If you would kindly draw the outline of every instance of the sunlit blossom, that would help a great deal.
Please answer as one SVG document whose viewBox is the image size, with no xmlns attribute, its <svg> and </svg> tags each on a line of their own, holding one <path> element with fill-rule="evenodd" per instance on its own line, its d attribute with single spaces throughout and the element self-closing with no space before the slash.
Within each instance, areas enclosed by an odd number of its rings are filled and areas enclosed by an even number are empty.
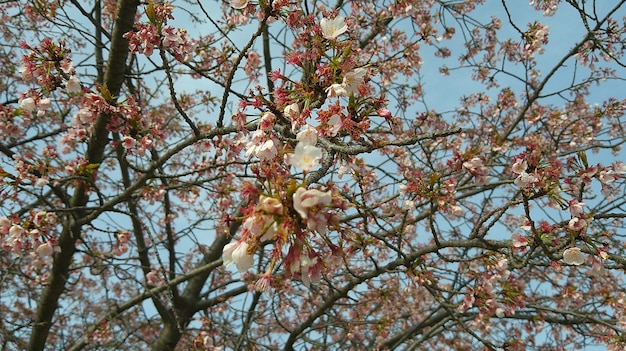
<svg viewBox="0 0 626 351">
<path fill-rule="evenodd" d="M 348 28 L 344 21 L 344 17 L 338 16 L 331 20 L 323 18 L 320 23 L 322 34 L 324 38 L 330 40 L 334 40 L 340 35 L 346 32 Z"/>
<path fill-rule="evenodd" d="M 523 170 L 519 175 L 514 181 L 514 184 L 521 188 L 524 188 L 528 186 L 537 182 L 538 178 L 532 174 L 527 173 Z"/>
<path fill-rule="evenodd" d="M 48 98 L 41 98 L 37 103 L 37 108 L 39 108 L 41 110 L 47 110 L 51 107 L 52 103 L 50 99 Z"/>
<path fill-rule="evenodd" d="M 43 258 L 44 257 L 49 257 L 53 255 L 54 251 L 53 247 L 48 243 L 43 243 L 37 247 L 36 251 L 39 256 Z"/>
<path fill-rule="evenodd" d="M 575 265 L 581 265 L 585 262 L 585 257 L 580 248 L 576 247 L 566 249 L 563 253 L 563 260 L 566 264 Z"/>
<path fill-rule="evenodd" d="M 302 219 L 306 221 L 308 229 L 316 231 L 323 234 L 326 230 L 327 222 L 325 215 L 320 209 L 329 205 L 332 201 L 332 196 L 330 191 L 325 192 L 315 189 L 306 189 L 301 187 L 296 190 L 293 196 L 293 202 L 294 208 L 298 213 Z"/>
<path fill-rule="evenodd" d="M 248 268 L 254 263 L 253 256 L 247 253 L 248 245 L 246 242 L 240 240 L 236 242 L 232 242 L 224 246 L 223 251 L 223 265 L 227 266 L 234 263 L 239 271 L 240 273 L 246 272 Z"/>
<path fill-rule="evenodd" d="M 571 230 L 575 231 L 579 231 L 587 227 L 588 224 L 586 220 L 582 218 L 575 217 L 575 218 L 570 219 L 568 223 L 568 228 Z"/>
<path fill-rule="evenodd" d="M 511 169 L 513 173 L 518 174 L 518 175 L 527 170 L 528 166 L 527 161 L 522 159 L 519 159 L 513 164 Z"/>
<path fill-rule="evenodd" d="M 314 146 L 316 145 L 317 141 L 318 134 L 316 128 L 312 126 L 307 124 L 302 131 L 299 132 L 296 136 L 297 140 L 305 145 L 309 145 Z"/>
<path fill-rule="evenodd" d="M 349 72 L 344 75 L 342 83 L 345 90 L 350 94 L 358 94 L 358 88 L 364 81 L 365 77 L 367 73 L 367 69 L 361 67 L 353 70 Z"/>
<path fill-rule="evenodd" d="M 308 171 L 318 166 L 320 160 L 322 156 L 322 149 L 312 145 L 308 145 L 301 142 L 299 142 L 296 146 L 294 153 L 290 160 L 292 166 L 293 166 L 304 171 Z"/>
<path fill-rule="evenodd" d="M 65 88 L 67 92 L 74 93 L 78 93 L 82 91 L 81 83 L 79 79 L 75 76 L 72 76 L 67 80 Z"/>
<path fill-rule="evenodd" d="M 36 108 L 36 104 L 33 98 L 28 97 L 28 98 L 21 99 L 19 102 L 20 107 L 24 110 L 31 112 L 35 110 Z"/>
<path fill-rule="evenodd" d="M 122 147 L 125 149 L 130 149 L 134 148 L 136 144 L 136 140 L 133 138 L 129 136 L 124 136 L 122 139 Z"/>
<path fill-rule="evenodd" d="M 346 90 L 344 85 L 336 83 L 331 85 L 325 90 L 328 98 L 337 97 L 344 97 L 349 95 L 347 90 Z"/>
<path fill-rule="evenodd" d="M 298 104 L 297 103 L 293 103 L 288 105 L 284 108 L 283 113 L 286 117 L 292 120 L 297 120 L 300 115 L 300 109 Z"/>
<path fill-rule="evenodd" d="M 230 2 L 230 6 L 235 9 L 243 9 L 247 7 L 249 2 L 248 0 L 231 0 Z"/>
<path fill-rule="evenodd" d="M 573 217 L 577 217 L 581 216 L 583 212 L 583 207 L 587 205 L 586 204 L 575 199 L 572 199 L 569 203 L 569 208 L 570 212 Z"/>
<path fill-rule="evenodd" d="M 512 241 L 512 246 L 516 248 L 519 248 L 524 247 L 528 245 L 528 241 L 526 237 L 517 232 L 514 232 L 511 237 Z"/>
<path fill-rule="evenodd" d="M 269 160 L 273 159 L 277 156 L 278 152 L 274 141 L 270 139 L 266 141 L 256 149 L 256 155 L 259 159 L 264 160 Z"/>
<path fill-rule="evenodd" d="M 336 136 L 341 128 L 343 123 L 341 118 L 339 115 L 335 114 L 333 115 L 332 115 L 328 121 L 330 136 Z"/>
</svg>

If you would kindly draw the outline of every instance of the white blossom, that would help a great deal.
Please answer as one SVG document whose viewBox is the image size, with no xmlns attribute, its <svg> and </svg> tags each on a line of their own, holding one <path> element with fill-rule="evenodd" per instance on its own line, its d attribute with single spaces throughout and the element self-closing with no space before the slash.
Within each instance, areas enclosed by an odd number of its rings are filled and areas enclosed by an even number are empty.
<svg viewBox="0 0 626 351">
<path fill-rule="evenodd" d="M 290 161 L 292 166 L 305 171 L 308 171 L 318 166 L 320 160 L 322 156 L 322 149 L 312 145 L 308 145 L 301 142 L 299 142 L 296 146 L 294 153 Z"/>
<path fill-rule="evenodd" d="M 247 7 L 249 1 L 247 0 L 231 0 L 230 2 L 230 6 L 235 9 L 243 9 Z"/>
<path fill-rule="evenodd" d="M 578 266 L 583 264 L 585 260 L 585 256 L 584 255 L 578 247 L 567 248 L 563 253 L 563 261 L 567 264 L 574 265 Z"/>
<path fill-rule="evenodd" d="M 340 35 L 347 31 L 348 28 L 344 21 L 344 17 L 338 16 L 331 20 L 324 18 L 321 20 L 320 25 L 323 37 L 329 40 L 334 40 Z"/>
</svg>

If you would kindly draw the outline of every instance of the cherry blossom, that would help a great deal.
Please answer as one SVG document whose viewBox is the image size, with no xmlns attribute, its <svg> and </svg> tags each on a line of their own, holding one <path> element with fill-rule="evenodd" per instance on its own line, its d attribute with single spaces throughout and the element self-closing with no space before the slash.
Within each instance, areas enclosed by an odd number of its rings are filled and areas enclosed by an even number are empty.
<svg viewBox="0 0 626 351">
<path fill-rule="evenodd" d="M 30 97 L 19 100 L 21 101 L 19 103 L 19 104 L 21 108 L 29 112 L 30 112 L 34 111 L 37 107 L 34 99 Z"/>
<path fill-rule="evenodd" d="M 331 204 L 332 199 L 332 195 L 330 191 L 325 192 L 315 189 L 307 189 L 299 187 L 293 195 L 293 200 L 294 208 L 303 220 L 307 222 L 307 227 L 311 230 L 315 230 L 321 233 L 326 233 L 327 221 L 322 210 L 320 209 Z"/>
<path fill-rule="evenodd" d="M 66 91 L 72 93 L 78 93 L 82 91 L 80 80 L 75 76 L 71 76 L 67 81 L 65 87 Z"/>
<path fill-rule="evenodd" d="M 537 182 L 538 182 L 538 178 L 535 175 L 527 173 L 523 170 L 514 181 L 514 184 L 521 188 L 525 188 Z"/>
<path fill-rule="evenodd" d="M 246 242 L 239 240 L 241 241 L 232 242 L 226 245 L 223 250 L 223 260 L 225 267 L 231 264 L 235 264 L 239 272 L 243 273 L 247 271 L 252 265 L 254 263 L 254 259 L 252 255 L 248 254 L 248 245 Z"/>
<path fill-rule="evenodd" d="M 334 114 L 329 118 L 328 122 L 327 122 L 330 127 L 330 136 L 336 136 L 341 129 L 342 125 L 343 125 L 342 120 L 340 116 L 336 114 Z"/>
<path fill-rule="evenodd" d="M 229 0 L 212 7 L 200 2 L 134 1 L 71 2 L 14 0 L 0 3 L 0 31 L 7 48 L 1 60 L 0 145 L 0 338 L 5 349 L 164 349 L 197 350 L 256 349 L 373 349 L 574 349 L 597 343 L 613 351 L 626 348 L 626 289 L 621 283 L 626 252 L 623 233 L 626 183 L 624 158 L 626 101 L 616 88 L 624 79 L 624 2 L 605 2 L 583 7 L 576 1 L 361 1 Z"/>
<path fill-rule="evenodd" d="M 300 141 L 296 146 L 293 154 L 290 160 L 291 165 L 295 167 L 304 171 L 308 171 L 318 166 L 319 162 L 322 157 L 322 152 L 321 148 L 311 145 L 306 144 Z"/>
<path fill-rule="evenodd" d="M 320 23 L 320 25 L 323 37 L 329 40 L 335 40 L 339 36 L 347 31 L 348 28 L 344 21 L 344 17 L 340 16 L 337 16 L 331 20 L 326 18 L 323 18 Z"/>
<path fill-rule="evenodd" d="M 284 115 L 288 117 L 289 119 L 293 121 L 297 120 L 300 115 L 300 109 L 297 103 L 293 103 L 286 106 L 283 111 Z"/>
<path fill-rule="evenodd" d="M 41 257 L 47 257 L 52 256 L 54 252 L 54 248 L 48 243 L 44 243 L 40 245 L 39 245 L 37 249 L 36 250 L 37 254 Z"/>
<path fill-rule="evenodd" d="M 235 9 L 243 9 L 247 7 L 249 2 L 248 0 L 230 0 L 230 6 Z"/>
<path fill-rule="evenodd" d="M 584 255 L 578 247 L 573 247 L 566 249 L 563 253 L 563 260 L 566 264 L 578 266 L 578 265 L 582 265 L 585 261 L 585 257 Z"/>
<path fill-rule="evenodd" d="M 586 205 L 586 204 L 575 199 L 573 199 L 569 201 L 569 206 L 570 212 L 573 217 L 580 217 L 583 213 L 583 209 Z"/>
<path fill-rule="evenodd" d="M 314 146 L 318 143 L 317 142 L 318 133 L 316 128 L 312 126 L 307 124 L 296 136 L 296 139 L 301 143 L 306 146 Z"/>
<path fill-rule="evenodd" d="M 365 77 L 367 73 L 367 69 L 361 67 L 353 70 L 345 74 L 343 78 L 342 85 L 348 94 L 358 94 L 358 88 L 364 81 Z"/>
</svg>

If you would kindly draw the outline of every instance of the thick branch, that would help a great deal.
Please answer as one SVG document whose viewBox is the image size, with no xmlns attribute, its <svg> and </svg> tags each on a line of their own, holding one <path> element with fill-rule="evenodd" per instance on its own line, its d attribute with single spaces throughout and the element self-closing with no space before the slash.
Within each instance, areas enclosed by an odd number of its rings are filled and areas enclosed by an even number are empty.
<svg viewBox="0 0 626 351">
<path fill-rule="evenodd" d="M 58 241 L 61 252 L 55 254 L 48 284 L 44 290 L 38 305 L 37 312 L 27 350 L 32 351 L 44 350 L 52 323 L 52 319 L 58 306 L 59 299 L 69 278 L 69 270 L 76 247 L 76 242 L 80 236 L 83 227 L 76 222 L 87 214 L 82 210 L 76 210 L 63 222 L 63 230 Z M 104 81 L 105 85 L 113 96 L 119 95 L 124 76 L 128 51 L 128 41 L 121 36 L 132 29 L 136 12 L 139 4 L 138 0 L 119 0 L 117 12 L 111 42 L 111 49 Z M 85 157 L 92 164 L 102 163 L 105 147 L 108 143 L 108 135 L 107 126 L 110 115 L 101 115 L 95 122 Z M 70 208 L 83 208 L 88 201 L 88 197 L 85 184 L 79 184 L 70 203 Z"/>
</svg>

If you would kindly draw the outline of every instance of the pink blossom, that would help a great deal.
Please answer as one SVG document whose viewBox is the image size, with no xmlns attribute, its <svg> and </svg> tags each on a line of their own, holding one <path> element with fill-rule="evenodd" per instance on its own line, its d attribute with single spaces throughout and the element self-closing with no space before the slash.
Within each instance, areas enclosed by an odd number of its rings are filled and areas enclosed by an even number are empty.
<svg viewBox="0 0 626 351">
<path fill-rule="evenodd" d="M 617 161 L 613 166 L 613 168 L 616 174 L 621 175 L 622 175 L 626 174 L 626 163 L 625 163 L 621 161 Z"/>
<path fill-rule="evenodd" d="M 1 216 L 3 217 L 0 217 L 0 234 L 8 234 L 12 224 L 10 219 L 5 216 Z"/>
<path fill-rule="evenodd" d="M 610 170 L 601 170 L 598 176 L 598 180 L 603 184 L 608 184 L 614 182 L 617 178 L 614 173 Z"/>
<path fill-rule="evenodd" d="M 282 214 L 283 210 L 283 206 L 280 200 L 275 198 L 262 195 L 261 194 L 259 201 L 261 209 L 265 212 L 271 214 Z"/>
<path fill-rule="evenodd" d="M 520 174 L 523 172 L 525 172 L 528 166 L 527 163 L 527 161 L 522 159 L 518 159 L 512 166 L 511 171 L 512 169 L 512 172 L 519 175 Z"/>
<path fill-rule="evenodd" d="M 318 134 L 316 128 L 312 126 L 307 124 L 302 131 L 301 131 L 296 135 L 296 139 L 300 142 L 305 145 L 316 146 Z"/>
<path fill-rule="evenodd" d="M 330 127 L 330 136 L 336 136 L 339 131 L 341 128 L 343 123 L 342 120 L 340 116 L 336 114 L 333 114 L 327 122 Z"/>
<path fill-rule="evenodd" d="M 136 140 L 133 138 L 129 136 L 124 136 L 122 139 L 122 147 L 125 149 L 130 149 L 134 148 L 136 144 Z"/>
<path fill-rule="evenodd" d="M 318 265 L 321 262 L 318 262 L 318 257 L 311 257 L 305 253 L 300 253 L 295 259 L 289 266 L 290 274 L 300 274 L 303 284 L 308 287 L 312 283 L 316 283 L 321 279 L 320 272 Z"/>
<path fill-rule="evenodd" d="M 498 318 L 502 318 L 505 317 L 505 309 L 501 307 L 497 307 L 495 313 Z"/>
<path fill-rule="evenodd" d="M 35 183 L 35 186 L 39 187 L 43 187 L 47 185 L 49 182 L 47 178 L 38 178 Z"/>
<path fill-rule="evenodd" d="M 249 2 L 248 0 L 231 0 L 230 2 L 230 6 L 235 9 L 243 9 L 247 7 Z"/>
<path fill-rule="evenodd" d="M 38 246 L 36 250 L 37 254 L 41 257 L 49 257 L 53 255 L 54 251 L 53 247 L 48 243 L 47 242 Z"/>
<path fill-rule="evenodd" d="M 163 48 L 168 49 L 177 48 L 179 45 L 184 43 L 183 39 L 180 36 L 180 32 L 175 32 L 173 27 L 168 27 L 163 30 L 163 35 L 162 42 Z"/>
<path fill-rule="evenodd" d="M 67 80 L 65 88 L 67 92 L 72 93 L 78 93 L 82 91 L 81 83 L 79 79 L 75 76 L 72 76 Z"/>
<path fill-rule="evenodd" d="M 335 97 L 340 97 L 344 96 L 344 97 L 349 95 L 348 91 L 346 90 L 344 85 L 335 83 L 325 89 L 328 98 Z"/>
<path fill-rule="evenodd" d="M 538 181 L 537 177 L 531 174 L 529 174 L 524 171 L 519 174 L 519 176 L 514 180 L 514 184 L 521 188 L 525 188 L 530 185 L 535 183 Z"/>
<path fill-rule="evenodd" d="M 338 16 L 331 20 L 323 18 L 320 23 L 321 30 L 322 32 L 322 36 L 326 39 L 330 40 L 334 40 L 340 35 L 347 31 L 348 28 L 344 21 L 344 17 Z"/>
<path fill-rule="evenodd" d="M 298 119 L 300 115 L 300 109 L 298 104 L 297 103 L 293 103 L 291 104 L 286 106 L 283 111 L 283 114 L 291 120 L 293 121 Z"/>
<path fill-rule="evenodd" d="M 573 217 L 579 217 L 581 216 L 583 212 L 583 207 L 587 205 L 583 202 L 579 202 L 577 199 L 573 199 L 569 201 L 569 208 L 570 212 Z"/>
<path fill-rule="evenodd" d="M 247 253 L 248 245 L 246 242 L 240 240 L 236 242 L 232 242 L 224 246 L 223 251 L 223 265 L 227 266 L 234 263 L 241 274 L 246 271 L 254 263 L 253 256 Z"/>
<path fill-rule="evenodd" d="M 50 99 L 48 98 L 42 98 L 37 102 L 37 106 L 40 110 L 44 110 L 44 111 L 50 108 L 52 103 Z"/>
<path fill-rule="evenodd" d="M 486 183 L 487 179 L 487 175 L 489 174 L 489 170 L 484 164 L 482 159 L 478 157 L 475 157 L 470 160 L 463 163 L 462 166 L 463 168 L 475 177 L 476 184 L 482 184 Z"/>
<path fill-rule="evenodd" d="M 386 119 L 390 119 L 393 117 L 391 111 L 387 109 L 378 109 L 380 110 L 376 110 L 377 115 Z"/>
<path fill-rule="evenodd" d="M 578 247 L 567 248 L 563 253 L 563 261 L 567 264 L 574 265 L 578 266 L 583 264 L 585 260 L 585 256 L 584 255 Z"/>
<path fill-rule="evenodd" d="M 348 94 L 358 94 L 358 88 L 364 81 L 367 71 L 365 68 L 360 67 L 353 70 L 345 74 L 343 78 L 342 84 L 344 88 Z"/>
<path fill-rule="evenodd" d="M 256 155 L 259 159 L 264 160 L 269 160 L 273 159 L 277 156 L 278 152 L 274 142 L 272 139 L 265 141 L 261 146 L 260 145 L 256 151 Z"/>
<path fill-rule="evenodd" d="M 146 274 L 146 281 L 148 285 L 155 286 L 159 285 L 161 282 L 161 278 L 158 272 L 153 268 L 151 271 Z"/>
<path fill-rule="evenodd" d="M 582 230 L 586 228 L 588 224 L 586 220 L 581 218 L 576 217 L 569 220 L 568 227 L 569 229 L 574 231 L 578 231 Z"/>
<path fill-rule="evenodd" d="M 511 237 L 513 243 L 512 244 L 513 247 L 518 248 L 524 247 L 528 245 L 528 241 L 526 237 L 517 232 L 514 232 Z"/>
<path fill-rule="evenodd" d="M 27 111 L 30 112 L 34 111 L 36 108 L 36 104 L 33 98 L 28 97 L 28 98 L 21 99 L 19 102 L 19 104 L 22 109 Z"/>
<path fill-rule="evenodd" d="M 305 188 L 299 187 L 293 195 L 293 200 L 294 208 L 298 213 L 302 219 L 306 221 L 308 230 L 312 230 L 317 231 L 322 234 L 326 232 L 327 222 L 326 216 L 320 210 L 320 208 L 327 206 L 332 202 L 332 196 L 330 191 L 324 192 L 314 189 L 305 190 Z"/>
<path fill-rule="evenodd" d="M 264 112 L 261 117 L 259 124 L 259 129 L 266 131 L 271 130 L 274 126 L 274 124 L 276 120 L 276 116 L 271 112 Z"/>
</svg>

